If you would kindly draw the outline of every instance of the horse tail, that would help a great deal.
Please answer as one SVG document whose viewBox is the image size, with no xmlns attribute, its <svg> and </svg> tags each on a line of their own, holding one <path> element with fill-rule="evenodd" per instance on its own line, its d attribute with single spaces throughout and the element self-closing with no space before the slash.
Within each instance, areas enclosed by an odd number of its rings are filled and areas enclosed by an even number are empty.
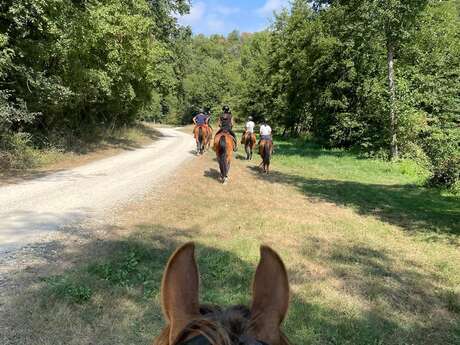
<svg viewBox="0 0 460 345">
<path fill-rule="evenodd" d="M 270 163 L 270 143 L 266 142 L 263 148 L 263 163 L 268 166 Z"/>
<path fill-rule="evenodd" d="M 201 145 L 203 142 L 203 129 L 201 125 L 198 129 L 198 140 Z"/>
<path fill-rule="evenodd" d="M 226 178 L 227 174 L 227 149 L 226 136 L 222 134 L 219 140 L 219 151 L 220 155 L 219 159 L 219 163 L 222 177 Z"/>
</svg>

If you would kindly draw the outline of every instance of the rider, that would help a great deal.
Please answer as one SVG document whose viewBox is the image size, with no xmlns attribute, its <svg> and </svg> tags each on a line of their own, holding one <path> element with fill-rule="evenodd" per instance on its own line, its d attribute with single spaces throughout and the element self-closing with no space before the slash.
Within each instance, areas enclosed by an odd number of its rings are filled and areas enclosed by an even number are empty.
<svg viewBox="0 0 460 345">
<path fill-rule="evenodd" d="M 233 151 L 237 151 L 237 141 L 236 136 L 232 129 L 232 128 L 234 124 L 233 117 L 229 107 L 226 105 L 222 108 L 223 112 L 219 118 L 219 126 L 220 128 L 216 134 L 216 136 L 223 131 L 225 131 L 232 135 L 234 142 L 235 146 Z"/>
<path fill-rule="evenodd" d="M 261 126 L 260 127 L 260 136 L 259 145 L 261 140 L 267 140 L 272 141 L 272 130 L 270 126 L 268 124 L 268 120 L 266 119 L 264 119 Z"/>
<path fill-rule="evenodd" d="M 196 126 L 202 126 L 207 125 L 208 119 L 208 117 L 204 114 L 204 110 L 202 109 L 201 108 L 199 112 L 193 119 L 193 121 Z"/>
<path fill-rule="evenodd" d="M 247 121 L 245 125 L 245 129 L 242 138 L 242 144 L 244 144 L 245 137 L 247 132 L 251 133 L 252 135 L 254 132 L 255 124 L 253 121 L 253 120 L 252 116 L 249 116 Z"/>
</svg>

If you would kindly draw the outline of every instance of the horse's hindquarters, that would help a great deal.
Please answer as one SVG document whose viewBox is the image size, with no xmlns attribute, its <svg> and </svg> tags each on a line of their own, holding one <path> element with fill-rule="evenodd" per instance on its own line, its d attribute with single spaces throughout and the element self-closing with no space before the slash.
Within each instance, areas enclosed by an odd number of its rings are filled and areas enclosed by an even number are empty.
<svg viewBox="0 0 460 345">
<path fill-rule="evenodd" d="M 262 161 L 261 166 L 263 167 L 263 171 L 268 174 L 269 172 L 270 163 L 273 144 L 270 140 L 261 140 L 259 147 L 259 154 L 261 155 Z"/>
<path fill-rule="evenodd" d="M 204 154 L 204 152 L 208 143 L 208 134 L 210 130 L 207 126 L 206 126 L 201 125 L 196 127 L 194 131 L 196 143 L 197 143 L 197 154 Z"/>
<path fill-rule="evenodd" d="M 233 141 L 233 137 L 229 134 L 224 132 L 216 135 L 214 142 L 214 149 L 215 149 L 219 166 L 222 182 L 225 182 L 228 177 L 229 170 L 230 168 L 234 142 Z"/>
</svg>

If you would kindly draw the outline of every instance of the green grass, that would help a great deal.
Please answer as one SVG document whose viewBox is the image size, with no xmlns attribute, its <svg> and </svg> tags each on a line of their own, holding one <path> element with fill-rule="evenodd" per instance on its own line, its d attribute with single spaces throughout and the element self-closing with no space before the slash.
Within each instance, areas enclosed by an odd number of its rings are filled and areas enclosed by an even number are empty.
<svg viewBox="0 0 460 345">
<path fill-rule="evenodd" d="M 427 172 L 420 168 L 413 162 L 407 160 L 394 163 L 389 162 L 379 159 L 372 159 L 362 158 L 357 154 L 341 149 L 326 149 L 316 144 L 306 140 L 298 139 L 297 140 L 281 141 L 275 141 L 276 151 L 276 158 L 283 168 L 289 168 L 299 170 L 303 170 L 304 176 L 309 177 L 340 180 L 345 181 L 354 181 L 362 183 L 375 183 L 388 185 L 393 184 L 420 184 L 426 177 Z"/>
<path fill-rule="evenodd" d="M 426 172 L 414 163 L 408 160 L 394 163 L 376 159 L 361 159 L 358 155 L 342 150 L 329 150 L 321 148 L 307 141 L 297 140 L 276 142 L 277 154 L 275 161 L 279 168 L 270 181 L 296 186 L 300 191 L 311 197 L 315 197 L 354 209 L 361 214 L 375 216 L 411 231 L 423 232 L 427 238 L 445 238 L 455 241 L 460 233 L 460 196 L 452 195 L 436 189 L 423 187 L 426 176 Z"/>
</svg>

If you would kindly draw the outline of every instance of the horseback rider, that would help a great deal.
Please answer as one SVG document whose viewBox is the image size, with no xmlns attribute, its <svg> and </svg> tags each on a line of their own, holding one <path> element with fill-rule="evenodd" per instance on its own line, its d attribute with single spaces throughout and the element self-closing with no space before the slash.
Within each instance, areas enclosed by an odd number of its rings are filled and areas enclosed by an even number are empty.
<svg viewBox="0 0 460 345">
<path fill-rule="evenodd" d="M 235 146 L 233 151 L 237 151 L 237 140 L 236 135 L 233 131 L 232 129 L 234 124 L 233 117 L 229 107 L 226 105 L 222 107 L 223 113 L 219 116 L 219 121 L 218 123 L 220 128 L 216 134 L 216 137 L 222 132 L 224 131 L 229 133 L 233 138 Z"/>
<path fill-rule="evenodd" d="M 268 124 L 268 120 L 266 119 L 264 119 L 261 126 L 259 131 L 260 133 L 260 138 L 259 143 L 260 145 L 260 141 L 265 140 L 272 141 L 272 130 L 270 126 Z"/>
<path fill-rule="evenodd" d="M 249 116 L 247 121 L 245 125 L 245 129 L 242 138 L 242 143 L 243 145 L 246 137 L 246 133 L 248 133 L 248 132 L 252 134 L 254 133 L 255 124 L 253 121 L 253 117 L 251 116 Z"/>
<path fill-rule="evenodd" d="M 204 126 L 208 124 L 209 118 L 204 114 L 204 110 L 202 109 L 201 108 L 199 112 L 193 119 L 193 121 L 196 126 Z"/>
</svg>

